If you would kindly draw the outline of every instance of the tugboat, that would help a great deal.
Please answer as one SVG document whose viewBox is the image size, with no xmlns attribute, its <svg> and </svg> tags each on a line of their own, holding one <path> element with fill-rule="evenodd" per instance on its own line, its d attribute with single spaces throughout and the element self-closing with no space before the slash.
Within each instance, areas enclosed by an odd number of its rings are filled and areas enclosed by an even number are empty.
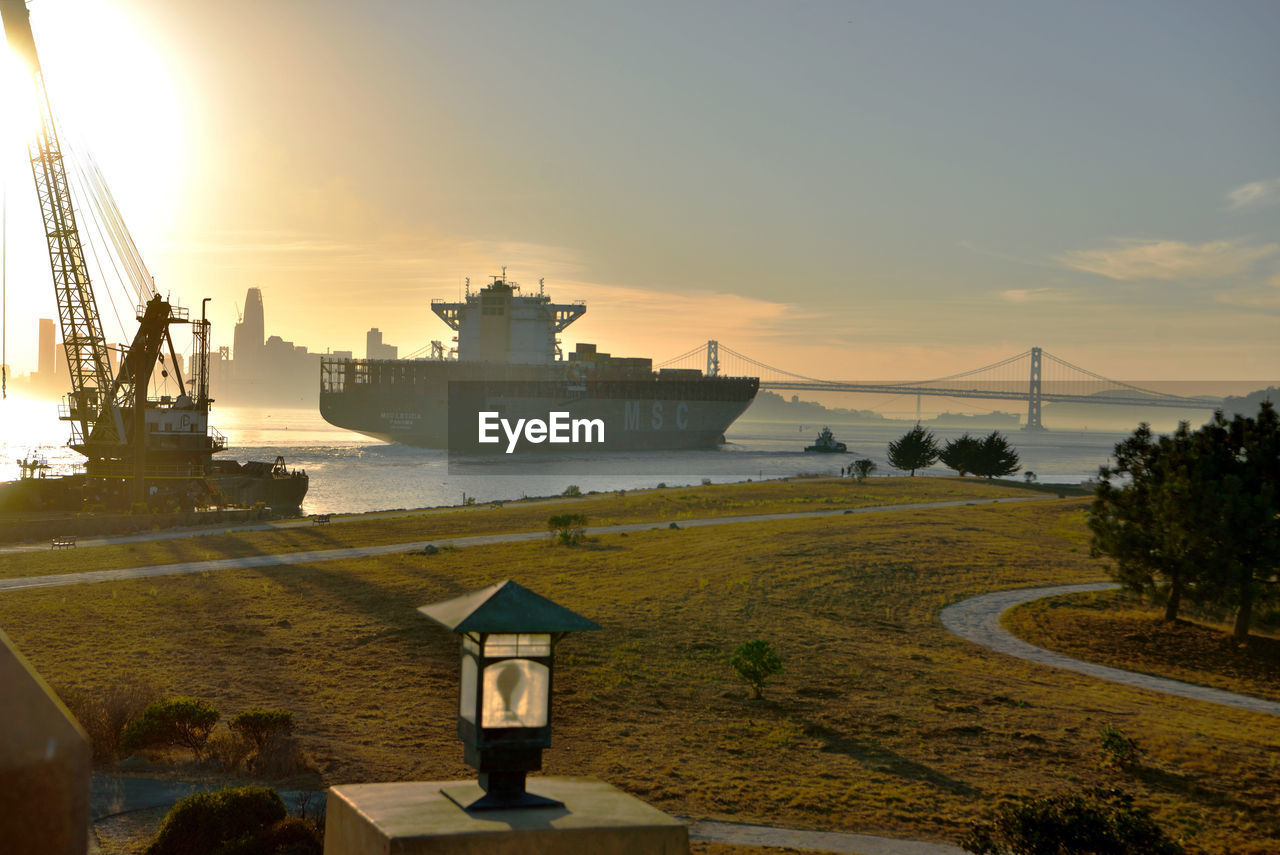
<svg viewBox="0 0 1280 855">
<path fill-rule="evenodd" d="M 814 444 L 806 447 L 804 452 L 827 453 L 847 453 L 847 447 L 845 443 L 837 441 L 829 427 L 824 426 L 818 436 Z"/>
</svg>

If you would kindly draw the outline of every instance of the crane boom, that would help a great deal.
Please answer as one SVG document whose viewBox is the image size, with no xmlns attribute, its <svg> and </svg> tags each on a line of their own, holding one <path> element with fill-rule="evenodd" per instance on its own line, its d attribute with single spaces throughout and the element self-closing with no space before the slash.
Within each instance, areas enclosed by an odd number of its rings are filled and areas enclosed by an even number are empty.
<svg viewBox="0 0 1280 855">
<path fill-rule="evenodd" d="M 74 445 L 94 435 L 106 443 L 121 443 L 125 434 L 121 416 L 111 399 L 113 381 L 107 348 L 80 237 L 62 153 L 24 0 L 0 0 L 0 12 L 9 46 L 27 64 L 36 90 L 39 124 L 34 145 L 29 145 L 29 154 L 43 220 L 64 345 L 72 386 L 65 417 L 72 425 Z"/>
<path fill-rule="evenodd" d="M 60 417 L 71 423 L 71 447 L 87 457 L 86 474 L 94 494 L 110 501 L 122 500 L 125 487 L 135 503 L 160 494 L 190 505 L 208 486 L 204 479 L 213 454 L 225 447 L 225 440 L 209 431 L 207 369 L 209 327 L 207 320 L 191 321 L 186 310 L 173 306 L 144 283 L 137 315 L 139 326 L 114 378 L 82 244 L 62 151 L 24 0 L 0 0 L 0 15 L 11 49 L 28 64 L 37 97 L 40 127 L 28 150 L 43 219 L 72 388 Z M 193 398 L 185 393 L 180 361 L 170 332 L 173 324 L 193 325 L 198 360 Z M 166 346 L 169 360 L 161 375 L 173 374 L 181 394 L 150 399 L 147 390 L 158 362 L 164 364 Z M 109 226 L 133 246 L 117 214 Z M 109 194 L 100 176 L 96 176 L 96 192 Z"/>
</svg>

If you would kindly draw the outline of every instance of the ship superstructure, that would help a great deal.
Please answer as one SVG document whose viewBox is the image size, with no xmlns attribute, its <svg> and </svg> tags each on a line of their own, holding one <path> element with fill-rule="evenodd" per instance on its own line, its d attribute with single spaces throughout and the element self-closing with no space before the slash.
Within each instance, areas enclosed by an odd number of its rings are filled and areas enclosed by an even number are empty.
<svg viewBox="0 0 1280 855">
<path fill-rule="evenodd" d="M 557 335 L 587 312 L 585 303 L 553 303 L 540 285 L 537 294 L 522 294 L 519 285 L 506 279 L 505 270 L 493 282 L 459 302 L 432 300 L 431 310 L 457 333 L 455 348 L 433 343 L 431 358 L 384 360 L 326 358 L 321 361 L 320 412 L 329 423 L 387 441 L 429 448 L 450 448 L 450 400 L 454 401 L 453 447 L 471 422 L 459 422 L 460 415 L 483 409 L 500 413 L 503 418 L 546 418 L 551 411 L 568 412 L 573 418 L 600 419 L 606 424 L 606 450 L 712 447 L 723 440 L 724 431 L 750 404 L 758 390 L 758 378 L 709 376 L 692 369 L 654 369 L 650 358 L 618 358 L 585 342 L 565 356 Z"/>
</svg>

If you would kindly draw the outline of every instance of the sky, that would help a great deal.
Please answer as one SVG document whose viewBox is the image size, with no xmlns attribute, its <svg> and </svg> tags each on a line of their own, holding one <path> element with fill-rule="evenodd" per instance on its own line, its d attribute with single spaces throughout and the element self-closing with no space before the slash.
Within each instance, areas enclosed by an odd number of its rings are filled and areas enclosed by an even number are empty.
<svg viewBox="0 0 1280 855">
<path fill-rule="evenodd" d="M 1080 366 L 1121 380 L 1246 378 L 1275 383 L 1280 372 L 1280 110 L 1280 3 L 1263 2 L 697 2 L 430 2 L 426 0 L 31 0 L 33 26 L 60 121 L 99 161 L 160 290 L 193 307 L 209 296 L 214 344 L 227 344 L 247 287 L 263 289 L 267 331 L 313 349 L 363 350 L 365 330 L 376 325 L 405 354 L 452 335 L 428 306 L 507 268 L 509 277 L 562 301 L 587 300 L 589 312 L 563 335 L 566 347 L 588 340 L 617 355 L 671 357 L 710 339 L 775 366 L 826 379 L 926 379 L 986 364 L 1037 346 Z M 5 139 L 0 166 L 5 177 L 9 363 L 29 371 L 37 317 L 57 317 L 29 171 L 19 141 Z"/>
</svg>

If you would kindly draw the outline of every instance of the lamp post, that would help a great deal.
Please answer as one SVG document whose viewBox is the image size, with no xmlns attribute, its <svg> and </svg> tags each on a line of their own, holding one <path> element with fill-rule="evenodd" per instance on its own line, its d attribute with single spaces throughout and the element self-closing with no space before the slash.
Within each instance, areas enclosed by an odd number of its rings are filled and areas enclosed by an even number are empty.
<svg viewBox="0 0 1280 855">
<path fill-rule="evenodd" d="M 462 637 L 457 732 L 464 745 L 464 760 L 479 772 L 478 787 L 443 789 L 442 793 L 466 810 L 562 806 L 561 802 L 526 792 L 526 773 L 541 770 L 541 751 L 551 746 L 551 699 L 555 644 L 568 632 L 599 629 L 599 625 L 509 580 L 457 598 L 418 608 L 422 614 Z"/>
</svg>

